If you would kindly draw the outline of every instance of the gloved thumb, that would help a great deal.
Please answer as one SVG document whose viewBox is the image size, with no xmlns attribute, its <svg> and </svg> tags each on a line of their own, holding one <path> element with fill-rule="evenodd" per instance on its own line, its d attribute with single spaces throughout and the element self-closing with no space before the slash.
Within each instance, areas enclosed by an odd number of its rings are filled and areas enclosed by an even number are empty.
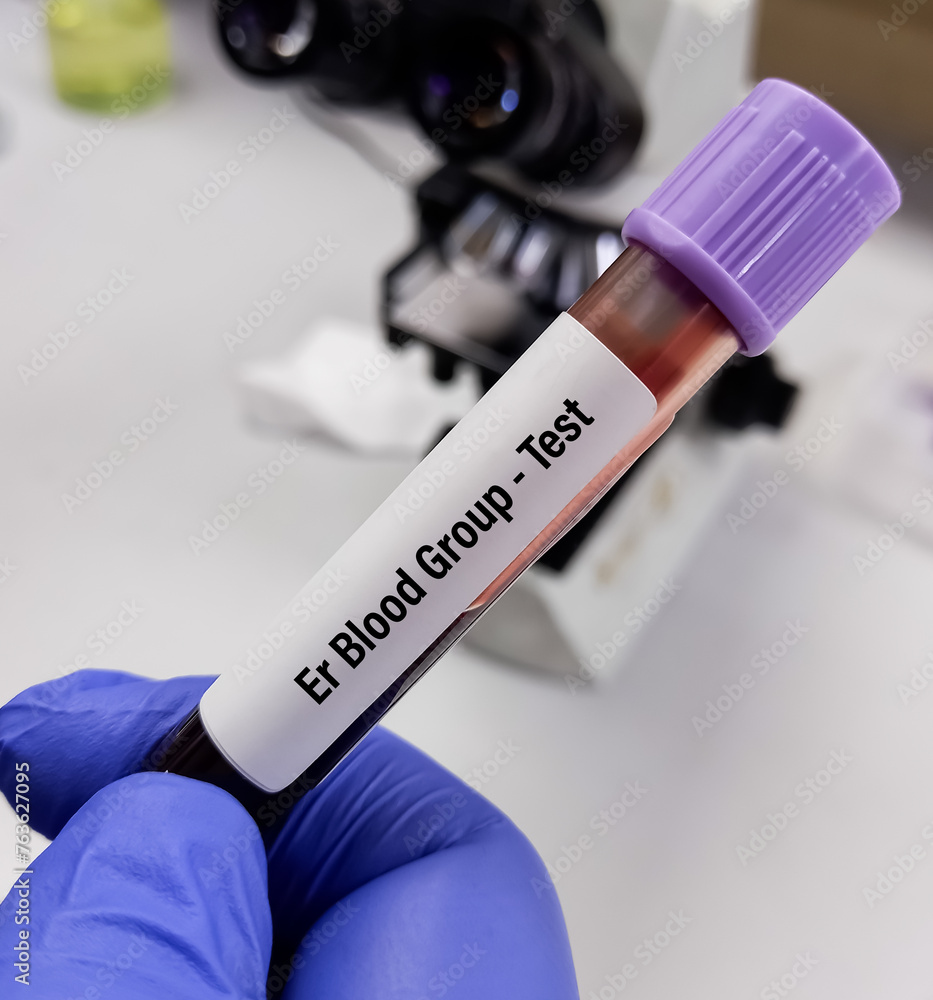
<svg viewBox="0 0 933 1000">
<path fill-rule="evenodd" d="M 272 937 L 265 855 L 258 829 L 241 805 L 219 788 L 170 774 L 135 774 L 104 787 L 74 814 L 54 841 L 21 875 L 3 904 L 0 919 L 0 952 L 14 958 L 14 973 L 31 986 L 32 1000 L 96 1000 L 107 995 L 145 1000 L 230 1000 L 264 1000 Z"/>
</svg>

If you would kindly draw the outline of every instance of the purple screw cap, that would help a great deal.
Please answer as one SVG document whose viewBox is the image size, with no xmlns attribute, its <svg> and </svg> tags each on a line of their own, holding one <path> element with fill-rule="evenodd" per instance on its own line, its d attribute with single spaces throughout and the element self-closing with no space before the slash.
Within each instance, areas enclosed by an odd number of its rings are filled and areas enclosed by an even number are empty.
<svg viewBox="0 0 933 1000">
<path fill-rule="evenodd" d="M 641 207 L 630 212 L 622 234 L 661 255 L 696 285 L 727 318 L 739 336 L 743 354 L 760 355 L 773 341 L 776 334 L 900 204 L 898 183 L 876 151 L 851 124 L 809 92 L 779 79 L 765 80 L 706 137 Z"/>
</svg>

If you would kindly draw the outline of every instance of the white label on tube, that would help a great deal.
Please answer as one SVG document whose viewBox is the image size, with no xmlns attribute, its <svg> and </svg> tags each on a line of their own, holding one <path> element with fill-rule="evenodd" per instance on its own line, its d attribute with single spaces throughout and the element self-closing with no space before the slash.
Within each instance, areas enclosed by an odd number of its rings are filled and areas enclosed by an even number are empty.
<svg viewBox="0 0 933 1000">
<path fill-rule="evenodd" d="M 200 707 L 205 730 L 230 761 L 254 784 L 271 793 L 289 785 L 389 688 L 651 419 L 657 402 L 646 386 L 573 317 L 563 313 L 316 574 L 237 667 L 222 675 L 203 696 Z"/>
</svg>

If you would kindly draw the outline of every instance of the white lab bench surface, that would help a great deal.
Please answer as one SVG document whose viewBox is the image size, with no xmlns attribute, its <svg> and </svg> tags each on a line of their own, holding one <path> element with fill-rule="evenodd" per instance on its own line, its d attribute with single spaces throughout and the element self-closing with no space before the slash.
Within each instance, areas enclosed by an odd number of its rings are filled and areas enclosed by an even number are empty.
<svg viewBox="0 0 933 1000">
<path fill-rule="evenodd" d="M 15 568 L 0 585 L 0 701 L 67 670 L 83 652 L 93 666 L 158 676 L 216 672 L 238 661 L 278 610 L 407 472 L 411 462 L 361 459 L 309 441 L 280 476 L 261 475 L 288 442 L 245 424 L 233 381 L 237 363 L 283 352 L 316 316 L 335 315 L 375 323 L 381 274 L 413 241 L 416 222 L 410 201 L 352 151 L 302 117 L 283 91 L 251 86 L 220 61 L 205 8 L 173 10 L 178 82 L 168 102 L 115 124 L 66 174 L 54 169 L 103 117 L 67 109 L 52 94 L 44 37 L 12 54 L 5 38 L 32 8 L 14 3 L 0 12 L 0 233 L 3 335 L 0 339 L 0 558 Z M 864 504 L 850 503 L 795 478 L 738 531 L 718 518 L 681 579 L 676 595 L 617 672 L 607 670 L 573 691 L 564 679 L 518 670 L 456 648 L 394 709 L 386 723 L 462 776 L 486 768 L 483 792 L 517 822 L 554 870 L 573 945 L 582 996 L 745 998 L 779 996 L 768 985 L 784 976 L 795 997 L 919 1000 L 933 992 L 933 845 L 921 832 L 933 819 L 933 685 L 906 699 L 899 690 L 933 650 L 933 554 L 910 531 L 861 575 L 852 559 L 883 531 L 883 518 Z M 903 216 L 888 224 L 785 333 L 782 360 L 797 377 L 832 364 L 840 345 L 885 370 L 887 349 L 933 314 L 933 238 L 920 222 Z M 239 317 L 279 287 L 285 298 L 234 354 L 223 341 Z M 189 539 L 241 492 L 252 500 L 230 527 L 195 554 Z M 917 843 L 924 858 L 872 907 L 863 891 Z M 233 159 L 241 172 L 187 222 L 179 208 Z M 740 700 L 700 734 L 694 721 L 745 673 L 754 677 Z M 24 378 L 21 367 L 71 321 L 77 332 L 43 370 Z M 0 877 L 12 885 L 13 815 L 4 807 L 0 829 Z M 287 125 L 253 158 L 237 149 L 281 111 Z M 283 273 L 324 245 L 320 266 L 295 288 L 282 284 Z M 794 641 L 766 673 L 752 659 L 790 629 Z M 116 450 L 122 460 L 98 488 L 74 492 Z M 773 466 L 766 457 L 736 486 L 734 507 Z M 116 275 L 119 292 L 97 313 L 86 306 Z M 121 635 L 92 641 L 128 605 Z M 142 422 L 157 408 L 163 419 L 148 436 Z"/>
</svg>

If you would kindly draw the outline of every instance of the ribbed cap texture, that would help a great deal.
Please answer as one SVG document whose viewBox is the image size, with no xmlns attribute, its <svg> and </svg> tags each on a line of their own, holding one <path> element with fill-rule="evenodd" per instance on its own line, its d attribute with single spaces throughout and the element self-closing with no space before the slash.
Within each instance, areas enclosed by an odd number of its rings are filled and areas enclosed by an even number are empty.
<svg viewBox="0 0 933 1000">
<path fill-rule="evenodd" d="M 760 354 L 793 316 L 900 204 L 899 186 L 887 166 L 861 133 L 813 94 L 783 80 L 765 80 L 707 136 L 654 193 L 627 218 L 622 235 L 650 247 L 679 269 L 723 312 L 741 338 L 743 354 Z"/>
</svg>

